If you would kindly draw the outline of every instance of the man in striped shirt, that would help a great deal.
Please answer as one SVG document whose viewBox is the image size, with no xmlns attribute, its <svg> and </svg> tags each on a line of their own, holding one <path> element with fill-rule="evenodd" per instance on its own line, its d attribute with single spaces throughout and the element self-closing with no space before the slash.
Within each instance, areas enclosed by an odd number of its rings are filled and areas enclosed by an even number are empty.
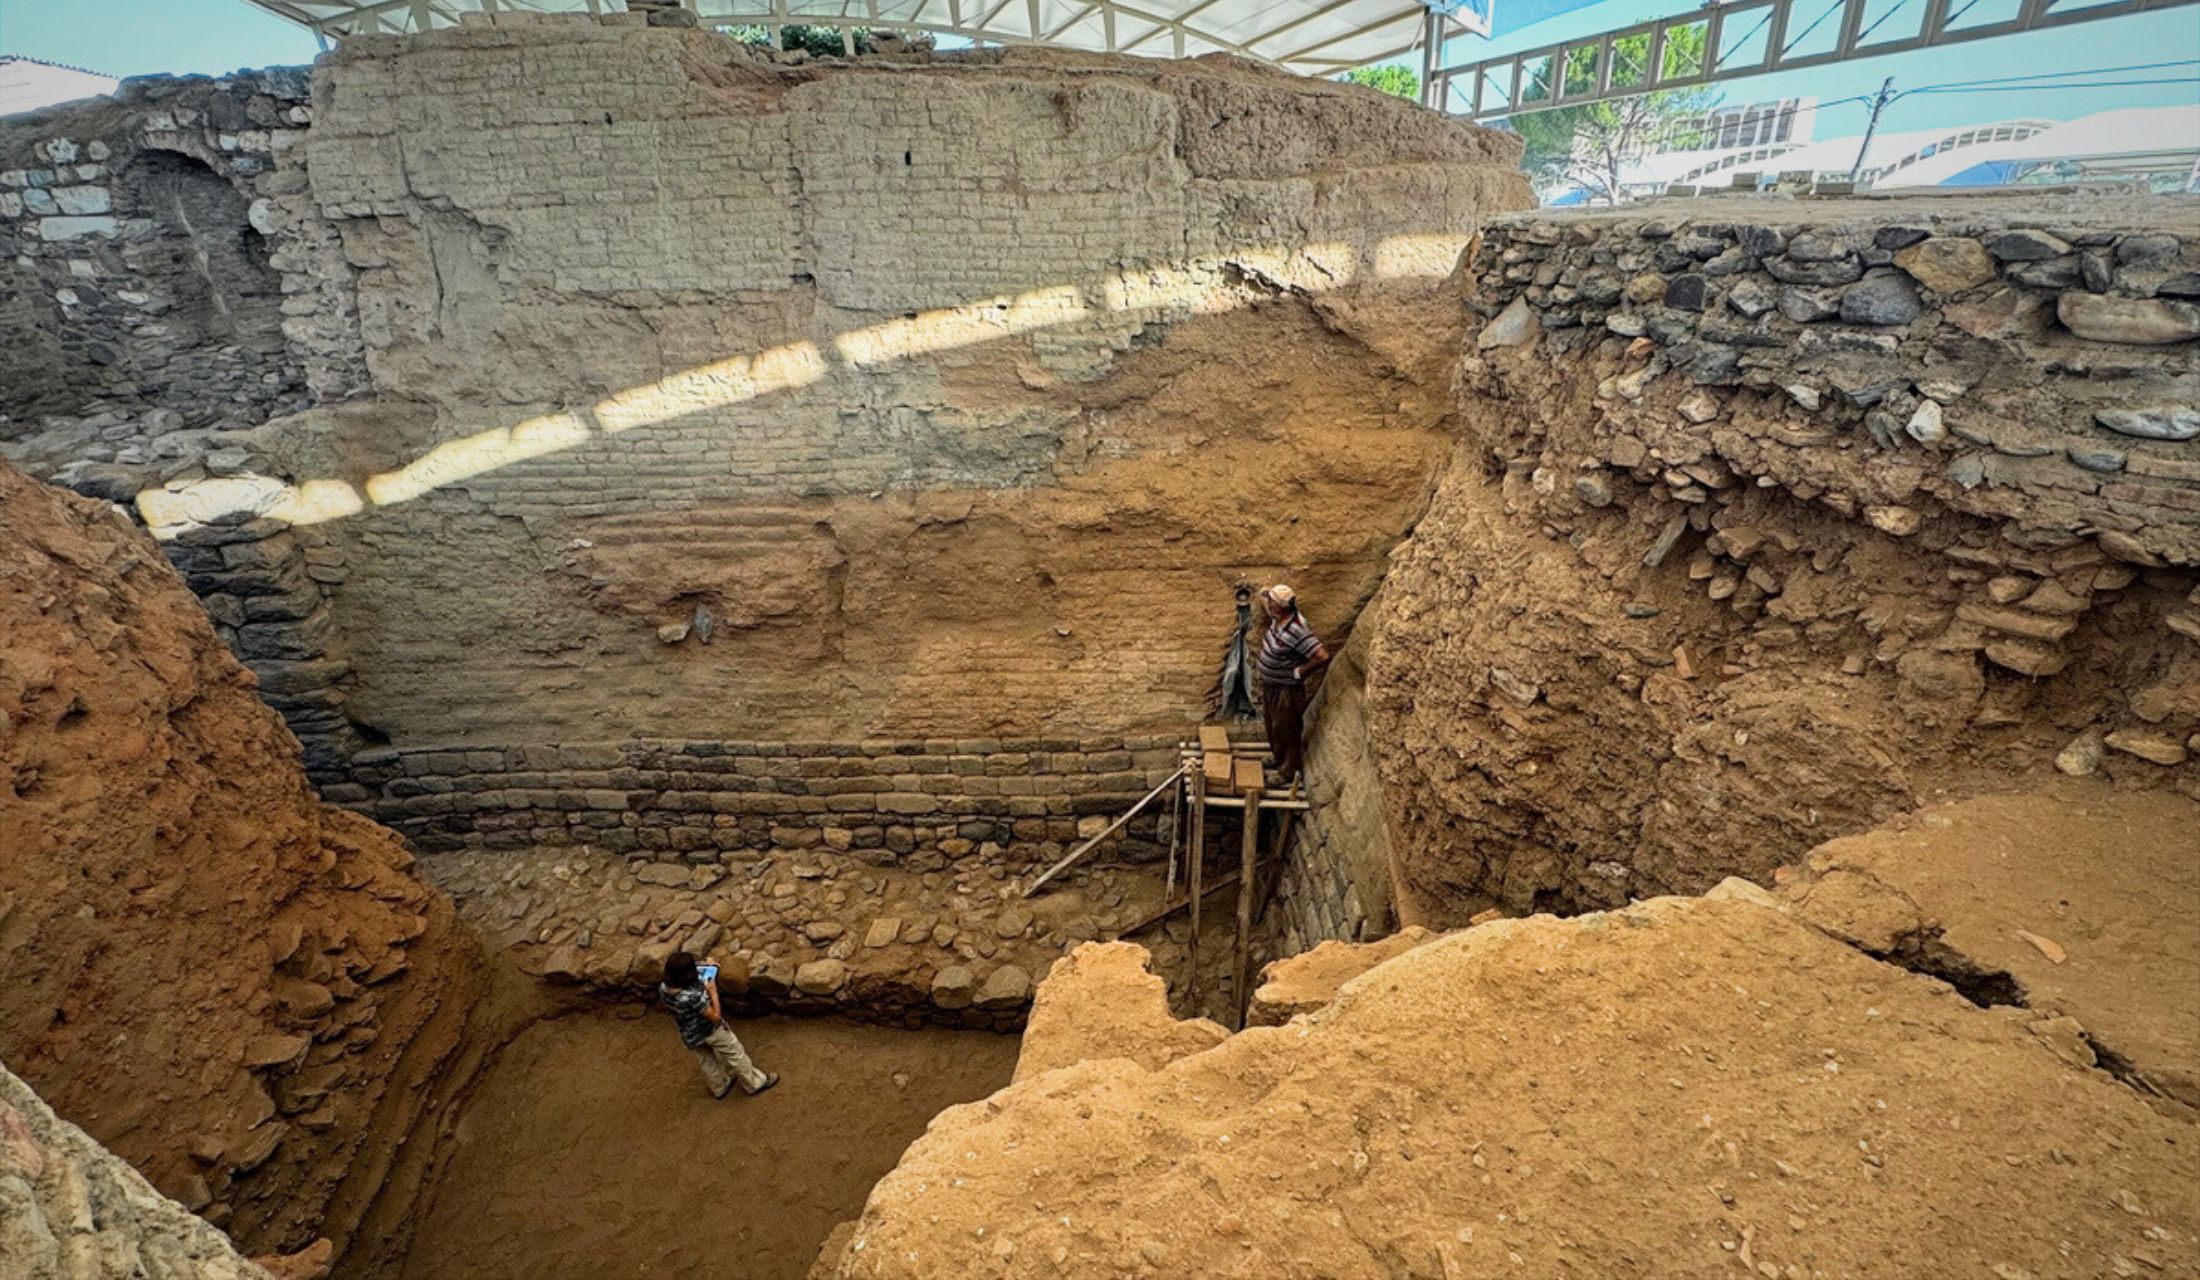
<svg viewBox="0 0 2200 1280">
<path fill-rule="evenodd" d="M 1261 681 L 1263 714 L 1279 786 L 1293 783 L 1303 767 L 1303 721 L 1308 699 L 1307 678 L 1329 663 L 1331 656 L 1303 619 L 1292 588 L 1279 583 L 1267 589 L 1261 598 L 1270 620 L 1260 648 L 1257 666 Z"/>
</svg>

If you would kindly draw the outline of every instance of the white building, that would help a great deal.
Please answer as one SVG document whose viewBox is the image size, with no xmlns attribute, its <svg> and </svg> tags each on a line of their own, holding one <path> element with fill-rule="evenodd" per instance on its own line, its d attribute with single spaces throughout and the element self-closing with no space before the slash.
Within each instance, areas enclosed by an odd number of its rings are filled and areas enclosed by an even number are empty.
<svg viewBox="0 0 2200 1280">
<path fill-rule="evenodd" d="M 119 83 L 118 79 L 80 69 L 12 55 L 0 56 L 0 116 L 12 115 L 60 103 L 112 93 Z"/>
<path fill-rule="evenodd" d="M 1673 187 L 1725 190 L 1753 175 L 1764 181 L 1793 174 L 1846 178 L 1855 170 L 1860 188 L 1882 190 L 2160 177 L 2185 186 L 2200 172 L 2200 105 L 2111 110 L 2067 121 L 2027 118 L 1928 130 L 1878 131 L 1867 145 L 1861 134 L 1813 141 L 1805 129 L 1790 129 L 1786 137 L 1764 137 L 1764 130 L 1697 132 L 1684 144 L 1657 149 L 1624 161 L 1619 172 L 1621 188 L 1635 199 L 1667 193 Z M 1583 203 L 1590 193 L 1579 189 L 1546 193 L 1549 204 Z"/>
</svg>

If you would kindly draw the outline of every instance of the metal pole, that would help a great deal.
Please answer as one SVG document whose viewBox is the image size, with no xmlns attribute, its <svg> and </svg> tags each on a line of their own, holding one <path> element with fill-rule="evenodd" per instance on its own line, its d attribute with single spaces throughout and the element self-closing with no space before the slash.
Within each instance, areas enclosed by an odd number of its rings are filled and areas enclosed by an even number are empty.
<svg viewBox="0 0 2200 1280">
<path fill-rule="evenodd" d="M 1444 21 L 1443 15 L 1431 7 L 1425 12 L 1423 22 L 1421 72 L 1421 104 L 1440 111 L 1443 107 L 1438 73 L 1443 65 Z"/>
<path fill-rule="evenodd" d="M 1879 91 L 1874 97 L 1867 126 L 1855 163 L 1849 176 L 1851 183 L 1859 181 L 1869 148 L 1882 113 L 1891 100 L 1891 92 L 1895 77 L 1889 76 L 1884 81 Z"/>
</svg>

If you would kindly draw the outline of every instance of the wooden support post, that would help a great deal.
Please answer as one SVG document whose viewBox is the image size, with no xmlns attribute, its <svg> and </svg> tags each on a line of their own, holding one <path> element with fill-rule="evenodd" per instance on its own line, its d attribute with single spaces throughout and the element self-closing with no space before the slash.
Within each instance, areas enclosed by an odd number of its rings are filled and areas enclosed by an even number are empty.
<svg viewBox="0 0 2200 1280">
<path fill-rule="evenodd" d="M 1249 979 L 1250 941 L 1257 870 L 1261 789 L 1256 787 L 1244 794 L 1244 823 L 1241 836 L 1241 858 L 1234 963 L 1234 993 L 1237 1005 L 1237 1028 L 1244 1028 L 1249 1004 Z"/>
<path fill-rule="evenodd" d="M 1187 910 L 1190 904 L 1188 897 L 1170 902 L 1121 930 L 1111 940 L 1131 937 L 1164 921 L 1178 912 Z M 1233 887 L 1239 882 L 1238 872 L 1233 871 L 1202 887 L 1202 897 L 1208 897 Z"/>
<path fill-rule="evenodd" d="M 1270 906 L 1278 889 L 1289 855 L 1289 844 L 1299 809 L 1284 809 L 1279 820 L 1279 829 L 1275 845 L 1275 856 L 1268 860 L 1257 893 L 1256 924 L 1264 922 Z"/>
<path fill-rule="evenodd" d="M 1189 774 L 1191 797 L 1187 856 L 1188 862 L 1187 873 L 1190 898 L 1190 938 L 1188 946 L 1188 1013 L 1198 1017 L 1199 957 L 1204 844 L 1204 817 L 1206 810 L 1206 785 L 1204 772 L 1194 771 Z"/>
<path fill-rule="evenodd" d="M 1177 878 L 1178 855 L 1182 830 L 1186 815 L 1186 806 L 1184 802 L 1185 789 L 1181 785 L 1170 792 L 1169 813 L 1170 827 L 1164 901 L 1174 898 Z"/>
</svg>

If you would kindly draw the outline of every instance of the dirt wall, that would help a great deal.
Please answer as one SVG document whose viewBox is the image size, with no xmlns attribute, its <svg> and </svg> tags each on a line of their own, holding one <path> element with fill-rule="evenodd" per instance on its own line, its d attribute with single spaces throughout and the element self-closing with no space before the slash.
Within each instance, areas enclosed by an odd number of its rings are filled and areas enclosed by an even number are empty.
<svg viewBox="0 0 2200 1280">
<path fill-rule="evenodd" d="M 255 694 L 256 681 L 215 638 L 204 611 L 150 540 L 117 509 L 50 489 L 0 465 L 0 1057 L 66 1117 L 142 1171 L 156 1187 L 259 1252 L 301 1249 L 322 1235 L 344 1244 L 385 1182 L 430 1144 L 406 1142 L 463 1085 L 473 1044 L 465 1036 L 482 984 L 479 952 L 391 834 L 352 814 L 322 806 L 306 783 L 296 742 Z"/>
</svg>

